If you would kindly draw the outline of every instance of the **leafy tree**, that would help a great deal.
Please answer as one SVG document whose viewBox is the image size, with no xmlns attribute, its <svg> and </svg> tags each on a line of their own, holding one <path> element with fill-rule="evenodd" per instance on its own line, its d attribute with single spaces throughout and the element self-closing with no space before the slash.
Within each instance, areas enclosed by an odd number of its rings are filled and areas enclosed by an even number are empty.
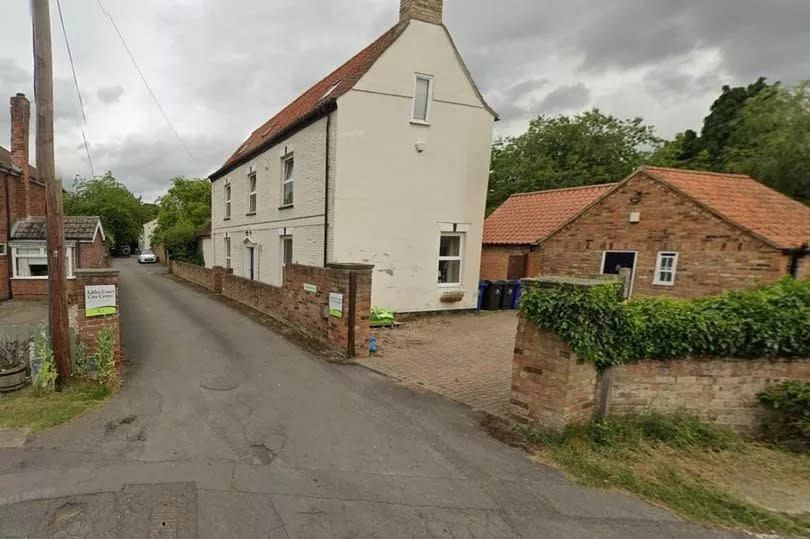
<svg viewBox="0 0 810 539">
<path fill-rule="evenodd" d="M 739 113 L 739 120 L 729 139 L 726 167 L 729 171 L 746 173 L 766 184 L 792 197 L 810 202 L 810 81 L 804 81 L 790 88 L 786 88 L 777 83 L 748 101 Z"/>
<path fill-rule="evenodd" d="M 104 229 L 110 243 L 133 245 L 138 241 L 146 215 L 140 200 L 136 197 L 108 171 L 102 176 L 90 179 L 78 178 L 74 181 L 72 192 L 65 193 L 64 202 L 64 210 L 66 215 L 84 215 L 100 217 Z"/>
<path fill-rule="evenodd" d="M 194 263 L 202 263 L 202 257 L 197 244 L 197 232 L 211 220 L 211 189 L 210 182 L 205 179 L 178 177 L 172 180 L 172 185 L 167 194 L 158 200 L 158 223 L 154 236 L 156 242 L 161 243 L 167 248 L 172 258 Z"/>
<path fill-rule="evenodd" d="M 147 203 L 143 202 L 142 205 L 144 209 L 145 215 L 145 223 L 151 221 L 157 218 L 158 214 L 159 208 L 158 204 L 154 203 Z"/>
<path fill-rule="evenodd" d="M 512 193 L 612 182 L 625 177 L 644 161 L 649 151 L 655 149 L 662 141 L 654 135 L 654 127 L 645 125 L 641 118 L 621 120 L 595 109 L 571 117 L 564 115 L 554 117 L 540 116 L 531 121 L 527 132 L 515 138 L 499 139 L 494 143 L 487 202 L 488 213 L 494 210 Z"/>
</svg>

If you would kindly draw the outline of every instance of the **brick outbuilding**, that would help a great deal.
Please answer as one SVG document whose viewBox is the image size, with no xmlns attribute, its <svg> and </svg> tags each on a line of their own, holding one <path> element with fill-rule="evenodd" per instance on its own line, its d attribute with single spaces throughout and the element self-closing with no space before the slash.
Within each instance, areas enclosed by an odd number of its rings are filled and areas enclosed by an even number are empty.
<svg viewBox="0 0 810 539">
<path fill-rule="evenodd" d="M 602 192 L 528 246 L 528 274 L 583 276 L 618 273 L 620 267 L 632 268 L 632 293 L 644 295 L 668 295 L 682 297 L 697 297 L 774 281 L 788 275 L 798 278 L 810 278 L 810 207 L 789 198 L 747 176 L 643 166 L 620 183 L 609 186 L 593 186 Z M 508 220 L 518 226 L 537 218 L 510 210 L 507 220 L 503 214 L 495 222 Z M 488 261 L 484 254 L 481 266 L 493 268 L 494 246 Z M 533 195 L 540 198 L 550 196 L 553 191 Z M 500 229 L 508 228 L 501 222 Z M 488 220 L 496 216 L 500 208 Z"/>
</svg>

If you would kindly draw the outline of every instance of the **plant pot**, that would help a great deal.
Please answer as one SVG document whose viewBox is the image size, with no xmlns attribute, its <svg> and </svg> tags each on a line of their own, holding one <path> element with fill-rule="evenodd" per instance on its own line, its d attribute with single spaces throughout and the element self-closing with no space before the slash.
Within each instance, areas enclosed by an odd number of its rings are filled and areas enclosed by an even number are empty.
<svg viewBox="0 0 810 539">
<path fill-rule="evenodd" d="M 0 371 L 0 393 L 13 391 L 21 388 L 25 385 L 26 379 L 26 366 L 22 364 L 17 367 Z"/>
</svg>

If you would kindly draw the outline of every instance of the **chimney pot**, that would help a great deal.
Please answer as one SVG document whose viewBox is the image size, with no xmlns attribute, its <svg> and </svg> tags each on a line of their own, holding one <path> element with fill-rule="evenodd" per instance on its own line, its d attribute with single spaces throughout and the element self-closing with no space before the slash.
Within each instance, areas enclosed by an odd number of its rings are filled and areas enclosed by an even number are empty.
<svg viewBox="0 0 810 539">
<path fill-rule="evenodd" d="M 412 19 L 439 25 L 443 24 L 443 0 L 400 0 L 400 23 L 406 22 Z"/>
</svg>

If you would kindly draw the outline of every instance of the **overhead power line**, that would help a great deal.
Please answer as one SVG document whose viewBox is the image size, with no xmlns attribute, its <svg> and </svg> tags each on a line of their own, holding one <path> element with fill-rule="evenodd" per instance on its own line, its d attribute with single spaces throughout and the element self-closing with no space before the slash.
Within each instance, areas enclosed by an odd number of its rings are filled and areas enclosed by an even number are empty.
<svg viewBox="0 0 810 539">
<path fill-rule="evenodd" d="M 64 38 L 72 72 L 74 84 L 76 89 L 79 103 L 81 109 L 83 124 L 81 131 L 85 149 L 92 177 L 95 177 L 95 174 L 86 133 L 87 129 L 87 122 L 84 103 L 79 85 L 76 71 L 71 49 L 62 13 L 61 0 L 57 0 L 58 13 L 61 27 Z"/>
<path fill-rule="evenodd" d="M 156 96 L 139 66 L 125 39 L 112 16 L 105 8 L 101 0 L 97 0 L 99 7 L 111 24 L 123 45 L 127 53 L 149 94 L 171 130 L 191 160 L 193 161 L 193 157 L 190 151 L 169 118 Z"/>
</svg>

